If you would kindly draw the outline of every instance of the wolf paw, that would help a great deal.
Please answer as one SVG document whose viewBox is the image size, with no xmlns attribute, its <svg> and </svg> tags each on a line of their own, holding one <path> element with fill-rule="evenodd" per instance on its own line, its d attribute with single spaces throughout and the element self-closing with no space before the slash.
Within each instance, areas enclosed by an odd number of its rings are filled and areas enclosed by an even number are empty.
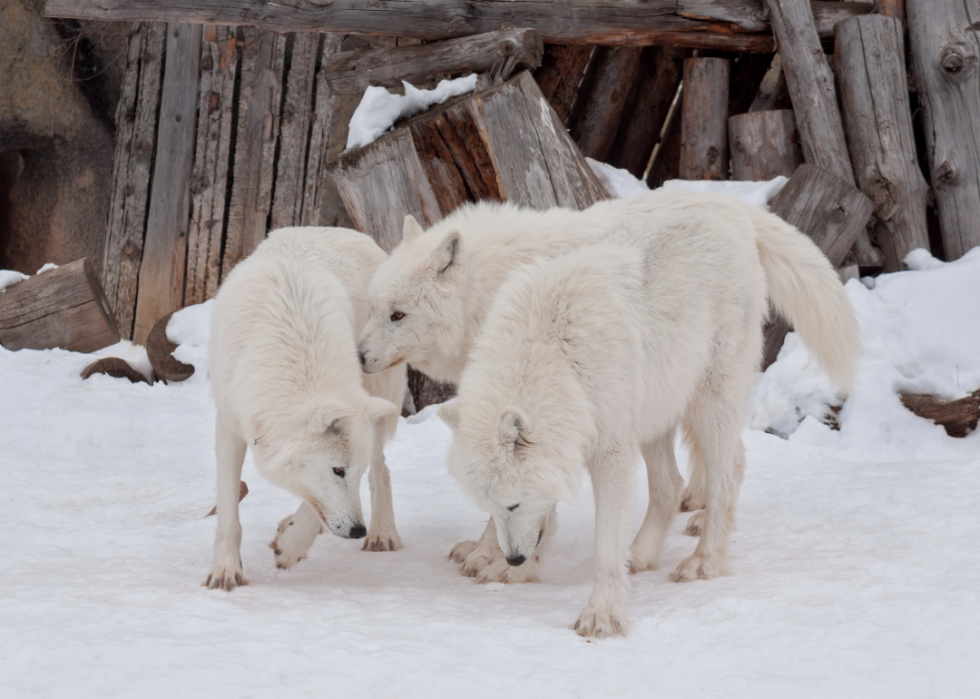
<svg viewBox="0 0 980 699">
<path fill-rule="evenodd" d="M 295 514 L 285 518 L 279 523 L 276 537 L 268 546 L 273 549 L 277 568 L 284 569 L 290 568 L 300 561 L 305 559 L 316 538 L 322 532 L 322 526 L 318 520 L 308 520 Z"/>
<path fill-rule="evenodd" d="M 361 549 L 367 551 L 381 552 L 388 551 L 398 551 L 402 546 L 399 535 L 394 531 L 386 532 L 369 532 Z"/>
<path fill-rule="evenodd" d="M 477 547 L 477 543 L 473 541 L 463 541 L 456 544 L 451 551 L 448 557 L 452 562 L 459 564 L 463 564 L 467 558 Z"/>
<path fill-rule="evenodd" d="M 465 558 L 460 568 L 461 574 L 468 577 L 476 577 L 485 569 L 498 560 L 500 556 L 497 551 L 493 549 L 477 547 Z"/>
<path fill-rule="evenodd" d="M 505 561 L 497 560 L 486 566 L 475 575 L 477 582 L 481 584 L 496 582 L 520 584 L 521 583 L 536 583 L 540 582 L 537 563 L 529 560 L 520 566 L 512 566 Z"/>
<path fill-rule="evenodd" d="M 687 582 L 702 579 L 707 580 L 724 574 L 723 564 L 714 556 L 705 556 L 694 553 L 683 560 L 671 575 L 671 580 L 675 582 Z"/>
<path fill-rule="evenodd" d="M 578 635 L 585 637 L 605 638 L 625 634 L 628 629 L 628 623 L 625 616 L 612 610 L 596 609 L 591 606 L 584 608 L 574 626 L 574 629 Z"/>
<path fill-rule="evenodd" d="M 210 589 L 222 589 L 230 591 L 239 586 L 249 585 L 248 581 L 246 580 L 240 567 L 236 568 L 232 567 L 223 567 L 217 566 L 212 569 L 204 583 L 202 585 Z"/>
<path fill-rule="evenodd" d="M 702 493 L 698 492 L 689 484 L 682 493 L 679 510 L 681 512 L 688 512 L 703 509 L 705 506 L 705 499 Z"/>
<path fill-rule="evenodd" d="M 634 574 L 650 570 L 655 570 L 660 566 L 656 556 L 652 556 L 638 551 L 634 549 L 631 554 L 630 558 L 628 562 L 629 566 L 629 573 Z"/>
<path fill-rule="evenodd" d="M 692 536 L 700 536 L 703 530 L 704 510 L 699 510 L 692 515 L 688 520 L 685 531 L 686 534 Z"/>
</svg>

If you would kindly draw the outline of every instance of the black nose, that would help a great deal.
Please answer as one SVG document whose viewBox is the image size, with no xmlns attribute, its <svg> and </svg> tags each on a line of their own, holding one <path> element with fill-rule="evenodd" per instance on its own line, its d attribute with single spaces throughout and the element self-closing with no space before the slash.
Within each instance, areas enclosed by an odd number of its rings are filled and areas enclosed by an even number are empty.
<svg viewBox="0 0 980 699">
<path fill-rule="evenodd" d="M 520 566 L 526 561 L 526 557 L 522 555 L 515 555 L 517 556 L 507 557 L 506 559 L 508 564 L 512 566 Z"/>
<path fill-rule="evenodd" d="M 358 354 L 360 363 L 362 370 L 365 366 L 366 360 L 366 356 L 365 352 L 360 352 Z"/>
<path fill-rule="evenodd" d="M 358 539 L 366 537 L 366 528 L 361 524 L 357 524 L 352 526 L 349 533 L 349 538 L 354 539 Z"/>
</svg>

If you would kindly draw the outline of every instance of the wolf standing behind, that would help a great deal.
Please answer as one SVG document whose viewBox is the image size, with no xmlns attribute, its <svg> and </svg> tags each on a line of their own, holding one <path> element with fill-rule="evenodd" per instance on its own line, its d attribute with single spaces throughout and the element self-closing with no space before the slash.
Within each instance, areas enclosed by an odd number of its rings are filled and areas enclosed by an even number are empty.
<svg viewBox="0 0 980 699">
<path fill-rule="evenodd" d="M 369 279 L 387 255 L 366 235 L 340 228 L 296 228 L 276 230 L 245 260 L 234 269 L 220 288 L 213 313 L 209 358 L 212 390 L 216 401 L 217 523 L 213 566 L 206 582 L 208 587 L 230 589 L 245 583 L 240 555 L 241 529 L 238 514 L 239 479 L 247 447 L 252 450 L 260 474 L 304 500 L 299 512 L 284 521 L 292 537 L 314 539 L 323 526 L 345 538 L 373 537 L 397 545 L 388 471 L 384 461 L 383 444 L 393 436 L 405 387 L 404 366 L 362 380 L 355 343 L 368 314 L 366 295 Z M 360 478 L 371 463 L 372 526 L 365 531 L 359 492 Z"/>
<path fill-rule="evenodd" d="M 806 236 L 776 217 L 727 196 L 683 195 L 659 209 L 655 218 L 629 223 L 596 244 L 553 260 L 527 265 L 510 276 L 494 302 L 462 376 L 457 399 L 441 407 L 440 414 L 455 432 L 448 467 L 467 492 L 495 520 L 499 544 L 513 566 L 532 556 L 546 531 L 556 501 L 574 499 L 583 467 L 590 473 L 597 505 L 593 594 L 574 627 L 580 635 L 608 636 L 627 629 L 629 530 L 634 468 L 639 454 L 645 456 L 650 484 L 651 507 L 633 546 L 632 558 L 655 561 L 681 494 L 670 447 L 675 427 L 683 422 L 693 453 L 703 460 L 706 503 L 702 534 L 694 553 L 680 563 L 671 577 L 678 582 L 713 577 L 725 572 L 729 533 L 745 460 L 741 436 L 753 378 L 760 359 L 767 296 L 791 322 L 834 380 L 846 390 L 852 381 L 859 350 L 858 328 L 850 301 L 830 263 Z"/>
</svg>

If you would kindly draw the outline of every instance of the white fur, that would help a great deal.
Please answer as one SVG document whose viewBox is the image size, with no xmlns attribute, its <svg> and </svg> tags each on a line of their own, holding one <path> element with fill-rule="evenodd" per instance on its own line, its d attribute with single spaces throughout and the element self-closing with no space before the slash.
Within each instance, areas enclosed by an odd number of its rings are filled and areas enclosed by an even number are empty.
<svg viewBox="0 0 980 699">
<path fill-rule="evenodd" d="M 216 296 L 209 351 L 211 384 L 217 406 L 216 441 L 218 496 L 214 562 L 206 586 L 229 589 L 245 583 L 240 556 L 241 528 L 238 515 L 238 489 L 246 448 L 251 448 L 260 474 L 304 500 L 301 509 L 279 527 L 291 549 L 277 552 L 277 563 L 284 567 L 302 558 L 323 525 L 340 536 L 364 535 L 359 489 L 362 474 L 371 465 L 372 522 L 368 540 L 397 543 L 389 482 L 382 446 L 393 435 L 405 386 L 405 368 L 396 368 L 362 381 L 354 342 L 367 317 L 366 289 L 372 273 L 387 256 L 368 237 L 355 231 L 333 228 L 294 228 L 277 230 L 231 272 Z"/>
<path fill-rule="evenodd" d="M 450 471 L 476 503 L 493 517 L 499 544 L 510 561 L 531 558 L 547 530 L 556 501 L 574 499 L 584 467 L 590 473 L 596 500 L 595 587 L 575 626 L 580 635 L 606 636 L 625 632 L 630 554 L 628 531 L 634 463 L 642 453 L 649 471 L 651 505 L 632 549 L 633 568 L 654 565 L 681 493 L 671 446 L 675 429 L 682 424 L 703 465 L 705 506 L 697 548 L 671 575 L 675 582 L 714 577 L 725 572 L 728 538 L 744 466 L 744 450 L 740 436 L 754 374 L 760 359 L 768 293 L 835 378 L 846 388 L 857 362 L 859 342 L 853 309 L 829 262 L 808 238 L 778 218 L 727 196 L 673 194 L 650 216 L 636 218 L 599 242 L 555 259 L 533 263 L 516 270 L 498 292 L 461 378 L 458 397 L 439 410 L 456 435 L 449 456 Z"/>
</svg>

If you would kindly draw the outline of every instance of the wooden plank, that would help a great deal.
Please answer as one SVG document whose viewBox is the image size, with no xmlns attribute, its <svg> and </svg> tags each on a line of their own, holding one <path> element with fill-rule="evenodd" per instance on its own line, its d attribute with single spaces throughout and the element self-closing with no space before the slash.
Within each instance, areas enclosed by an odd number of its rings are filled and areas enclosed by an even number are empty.
<svg viewBox="0 0 980 699">
<path fill-rule="evenodd" d="M 944 251 L 948 260 L 955 260 L 980 243 L 980 75 L 977 64 L 980 53 L 980 38 L 972 28 L 980 25 L 980 4 L 947 0 L 907 0 L 908 29 L 915 76 L 921 104 L 924 108 L 927 153 L 932 187 L 935 194 Z"/>
<path fill-rule="evenodd" d="M 198 94 L 197 134 L 191 182 L 191 215 L 188 234 L 187 269 L 183 305 L 201 303 L 215 295 L 220 281 L 221 251 L 225 220 L 226 199 L 231 160 L 230 146 L 234 127 L 234 92 L 238 63 L 238 53 L 234 28 L 211 26 L 203 30 L 200 84 Z"/>
<path fill-rule="evenodd" d="M 641 178 L 645 172 L 655 145 L 658 141 L 683 73 L 683 60 L 691 55 L 691 49 L 672 47 L 652 47 L 644 49 L 639 78 L 630 104 L 627 108 L 606 162 L 629 171 L 636 177 Z"/>
<path fill-rule="evenodd" d="M 546 48 L 541 66 L 535 71 L 534 76 L 543 94 L 562 122 L 566 123 L 579 90 L 580 84 L 595 48 L 587 45 L 562 45 L 552 44 Z"/>
<path fill-rule="evenodd" d="M 803 160 L 796 132 L 795 119 L 792 110 L 752 112 L 728 118 L 729 140 L 731 151 L 732 175 L 733 180 L 756 181 L 766 181 L 780 175 L 790 177 Z"/>
<path fill-rule="evenodd" d="M 150 197 L 145 243 L 139 275 L 139 283 L 133 340 L 138 344 L 144 343 L 152 327 L 160 317 L 182 306 L 190 201 L 190 179 L 194 155 L 197 96 L 202 29 L 200 25 L 170 24 L 167 29 L 167 50 L 153 179 Z"/>
<path fill-rule="evenodd" d="M 157 134 L 157 121 L 166 37 L 166 25 L 156 23 L 133 25 L 129 39 L 127 64 L 116 115 L 116 132 L 111 195 L 102 268 L 103 286 L 121 333 L 126 340 L 132 338 L 140 262 L 142 258 L 152 166 Z"/>
<path fill-rule="evenodd" d="M 568 122 L 569 130 L 583 155 L 601 161 L 605 160 L 614 141 L 626 106 L 631 96 L 631 90 L 637 79 L 641 65 L 642 49 L 635 47 L 597 47 L 579 90 L 578 96 Z"/>
<path fill-rule="evenodd" d="M 736 51 L 772 52 L 773 46 L 771 31 L 763 17 L 759 0 L 648 0 L 639 4 L 633 0 L 547 0 L 483 0 L 477 4 L 469 0 L 379 0 L 367 4 L 360 0 L 297 0 L 286 5 L 258 0 L 47 0 L 45 12 L 48 16 L 96 20 L 145 20 L 247 25 L 280 32 L 313 31 L 399 36 L 431 41 L 494 31 L 520 17 L 520 25 L 536 29 L 547 43 L 574 43 L 616 45 L 674 45 Z M 846 2 L 813 2 L 820 34 L 831 37 L 833 25 L 847 16 L 870 12 L 870 3 Z"/>
<path fill-rule="evenodd" d="M 837 25 L 836 58 L 844 120 L 858 186 L 874 202 L 876 222 L 874 230 L 876 239 L 883 254 L 885 273 L 904 269 L 903 261 L 910 251 L 919 247 L 930 249 L 926 217 L 928 187 L 918 163 L 909 99 L 902 23 L 898 19 L 881 15 L 867 15 L 846 20 Z"/>
<path fill-rule="evenodd" d="M 234 162 L 234 175 L 224 252 L 221 267 L 222 280 L 226 277 L 238 262 L 248 256 L 265 239 L 272 202 L 273 173 L 275 152 L 278 136 L 283 65 L 286 37 L 279 34 L 248 29 L 243 31 L 245 44 L 242 57 L 240 91 Z"/>
<path fill-rule="evenodd" d="M 684 81 L 683 103 L 681 119 L 680 178 L 690 180 L 728 180 L 727 118 L 729 78 L 729 60 L 719 58 L 691 58 L 684 61 Z"/>
<path fill-rule="evenodd" d="M 325 60 L 323 68 L 334 91 L 341 94 L 360 93 L 370 84 L 397 88 L 403 80 L 414 84 L 468 72 L 480 73 L 489 71 L 505 51 L 513 58 L 515 67 L 536 68 L 541 64 L 544 49 L 540 36 L 535 30 L 508 28 L 481 34 L 427 44 L 392 48 L 366 48 L 333 54 Z"/>
<path fill-rule="evenodd" d="M 67 350 L 88 353 L 118 343 L 120 336 L 107 300 L 96 275 L 87 260 L 83 258 L 74 262 L 32 277 L 9 287 L 0 294 L 0 344 L 8 350 L 61 348 Z"/>
</svg>

